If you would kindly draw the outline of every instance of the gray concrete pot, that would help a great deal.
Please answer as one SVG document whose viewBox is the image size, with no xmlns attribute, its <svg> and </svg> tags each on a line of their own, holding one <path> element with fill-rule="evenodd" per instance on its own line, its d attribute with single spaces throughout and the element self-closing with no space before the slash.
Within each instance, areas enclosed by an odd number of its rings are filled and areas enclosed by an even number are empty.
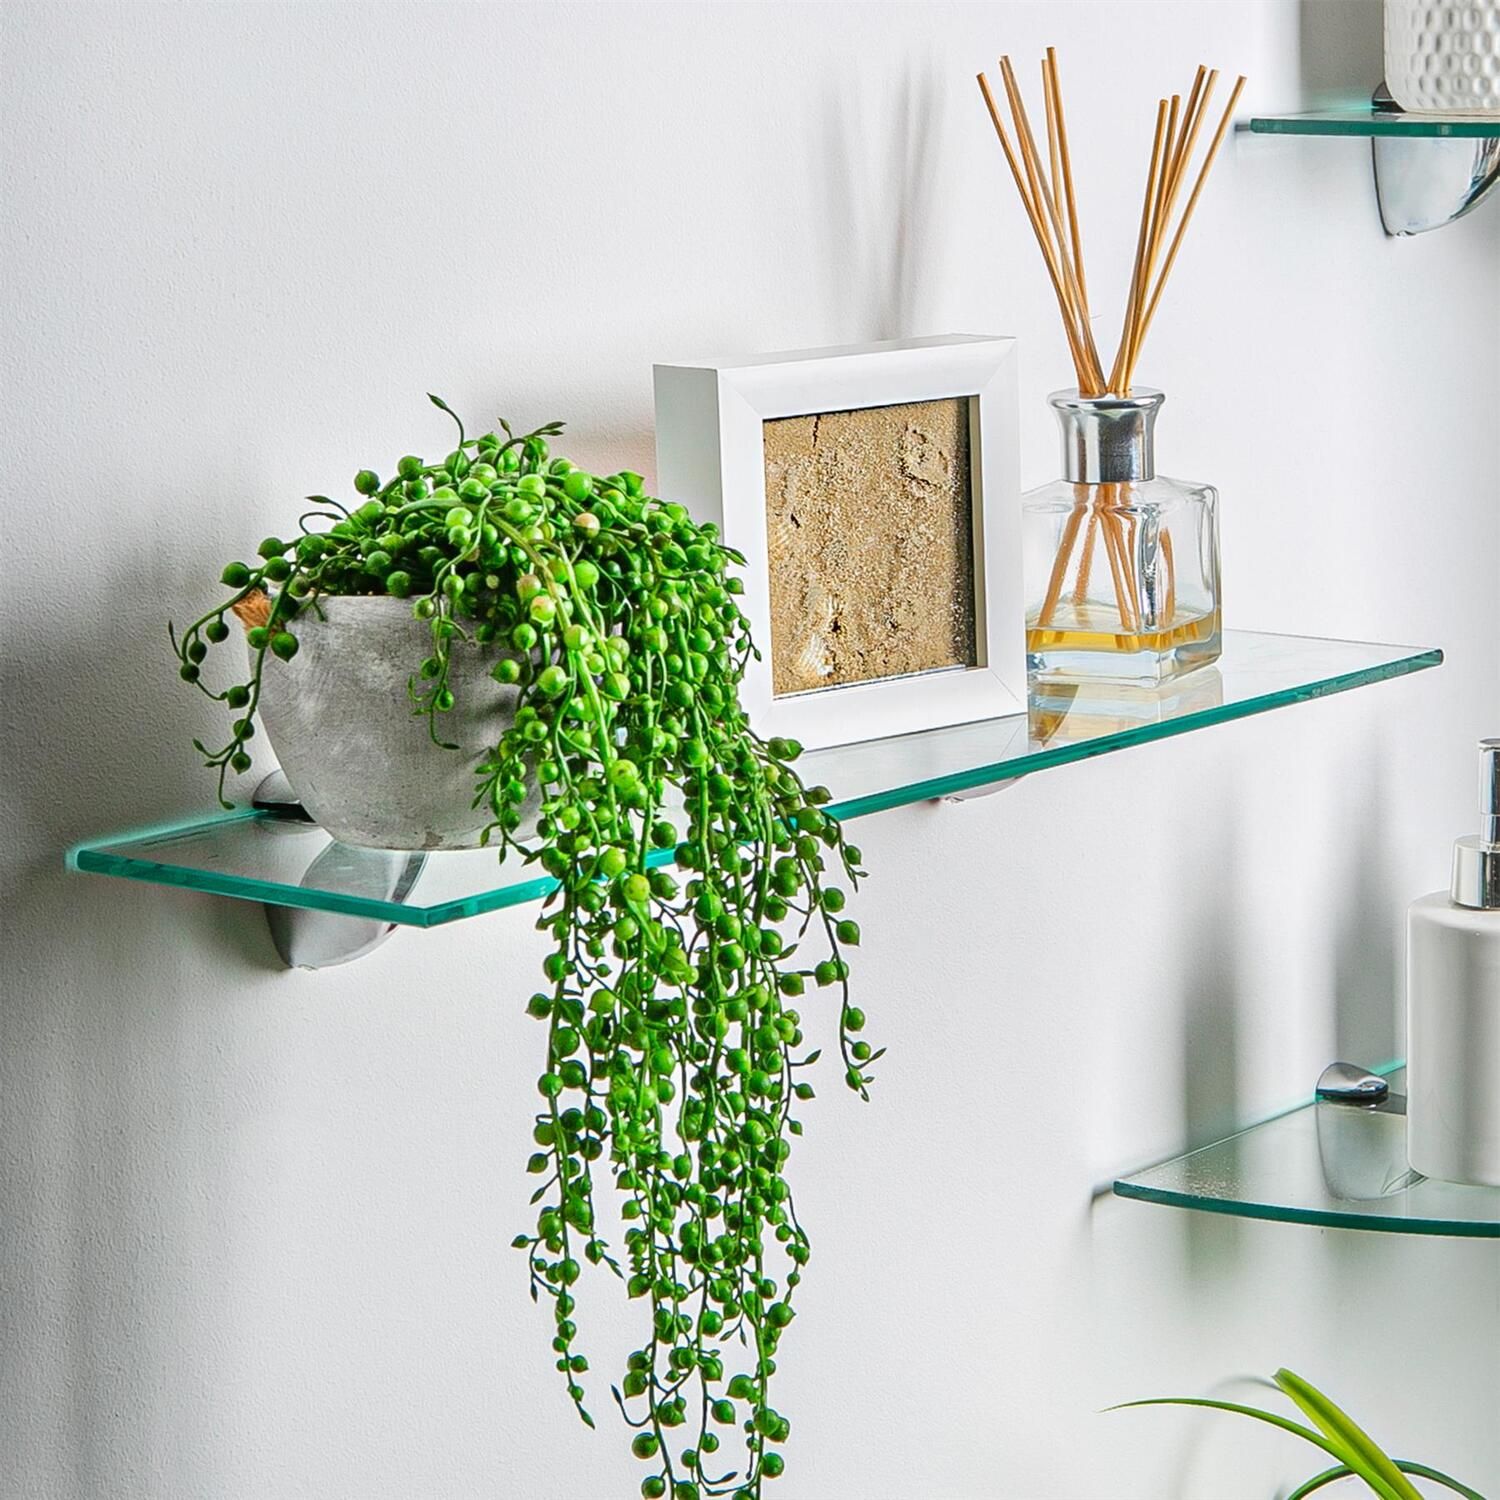
<svg viewBox="0 0 1500 1500">
<path fill-rule="evenodd" d="M 473 848 L 490 817 L 486 809 L 473 809 L 477 762 L 513 722 L 519 689 L 498 684 L 488 674 L 500 654 L 496 648 L 453 641 L 449 683 L 455 698 L 455 710 L 438 718 L 440 735 L 461 748 L 447 751 L 432 742 L 426 718 L 413 714 L 406 684 L 432 647 L 429 623 L 413 619 L 410 602 L 384 596 L 323 597 L 321 620 L 312 606 L 299 615 L 294 628 L 301 648 L 289 663 L 266 654 L 259 716 L 283 769 L 307 812 L 340 843 L 383 849 L 426 850 Z M 538 797 L 534 788 L 524 813 L 532 811 Z"/>
</svg>

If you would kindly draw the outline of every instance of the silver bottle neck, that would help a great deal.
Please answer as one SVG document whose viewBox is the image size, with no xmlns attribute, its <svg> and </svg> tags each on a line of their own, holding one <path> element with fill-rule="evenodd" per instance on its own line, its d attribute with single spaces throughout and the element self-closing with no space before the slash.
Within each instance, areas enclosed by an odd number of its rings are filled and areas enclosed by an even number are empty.
<svg viewBox="0 0 1500 1500">
<path fill-rule="evenodd" d="M 1146 481 L 1155 478 L 1154 449 L 1154 423 L 1165 398 L 1160 390 L 1140 388 L 1131 396 L 1082 397 L 1077 390 L 1056 391 L 1048 397 L 1061 425 L 1063 480 L 1072 483 L 1107 484 Z"/>
<path fill-rule="evenodd" d="M 1476 835 L 1459 839 L 1454 846 L 1451 897 L 1455 904 L 1475 909 L 1500 910 L 1500 738 L 1480 741 L 1480 832 Z"/>
</svg>

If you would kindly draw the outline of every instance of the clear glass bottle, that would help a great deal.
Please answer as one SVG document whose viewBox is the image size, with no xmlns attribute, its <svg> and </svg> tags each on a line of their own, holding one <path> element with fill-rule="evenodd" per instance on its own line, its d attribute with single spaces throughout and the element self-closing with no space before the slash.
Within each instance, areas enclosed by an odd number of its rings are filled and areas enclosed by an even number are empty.
<svg viewBox="0 0 1500 1500">
<path fill-rule="evenodd" d="M 1156 475 L 1154 463 L 1154 423 L 1165 397 L 1160 391 L 1139 389 L 1129 397 L 1083 397 L 1076 391 L 1055 392 L 1049 398 L 1062 427 L 1063 477 L 1023 496 L 1023 570 L 1027 607 L 1028 671 L 1039 681 L 1098 679 L 1154 686 L 1218 659 L 1221 648 L 1220 579 L 1216 490 Z"/>
</svg>

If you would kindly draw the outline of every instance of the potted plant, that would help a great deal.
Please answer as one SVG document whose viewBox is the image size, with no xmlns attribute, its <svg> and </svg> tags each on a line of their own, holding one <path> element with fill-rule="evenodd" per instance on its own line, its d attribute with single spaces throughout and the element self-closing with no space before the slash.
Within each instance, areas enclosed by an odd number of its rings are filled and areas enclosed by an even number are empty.
<svg viewBox="0 0 1500 1500">
<path fill-rule="evenodd" d="M 1358 1479 L 1374 1500 L 1424 1500 L 1408 1476 L 1428 1479 L 1469 1500 L 1486 1500 L 1480 1493 L 1431 1466 L 1413 1461 L 1393 1459 L 1342 1409 L 1323 1392 L 1289 1369 L 1278 1370 L 1271 1384 L 1314 1425 L 1309 1427 L 1291 1417 L 1245 1404 L 1205 1398 L 1153 1398 L 1125 1403 L 1110 1410 L 1159 1405 L 1177 1405 L 1207 1408 L 1246 1416 L 1289 1433 L 1318 1448 L 1336 1461 L 1298 1486 L 1285 1500 L 1303 1500 L 1317 1491 L 1344 1479 Z"/>
<path fill-rule="evenodd" d="M 798 778 L 796 743 L 757 738 L 739 704 L 739 681 L 754 646 L 738 603 L 737 556 L 679 506 L 651 499 L 634 472 L 597 477 L 548 452 L 559 423 L 517 437 L 508 426 L 469 440 L 458 417 L 458 445 L 437 464 L 404 456 L 389 480 L 360 469 L 352 508 L 315 495 L 294 539 L 266 538 L 255 561 L 224 568 L 228 597 L 173 638 L 182 674 L 234 714 L 228 742 L 203 754 L 220 779 L 250 769 L 257 720 L 264 720 L 295 786 L 319 820 L 374 844 L 411 831 L 411 800 L 435 764 L 460 767 L 463 796 L 455 809 L 451 781 L 416 820 L 427 848 L 477 839 L 506 859 L 537 863 L 558 883 L 538 922 L 553 941 L 527 1010 L 547 1031 L 529 1171 L 538 1178 L 536 1226 L 513 1242 L 529 1256 L 532 1297 L 552 1304 L 556 1365 L 581 1418 L 589 1423 L 575 1315 L 587 1266 L 604 1267 L 649 1309 L 649 1331 L 613 1392 L 645 1468 L 642 1497 L 750 1499 L 782 1471 L 790 1422 L 771 1404 L 769 1387 L 809 1250 L 786 1177 L 799 1102 L 812 1097 L 800 1004 L 807 988 L 831 993 L 846 1085 L 865 1098 L 873 1052 L 850 994 L 844 950 L 860 941 L 840 882 L 857 883 L 861 857 L 825 810 L 830 793 Z M 209 648 L 230 639 L 232 612 L 248 623 L 248 678 L 217 690 L 202 675 Z M 607 1176 L 619 1192 L 623 1248 L 605 1241 L 596 1199 Z"/>
</svg>

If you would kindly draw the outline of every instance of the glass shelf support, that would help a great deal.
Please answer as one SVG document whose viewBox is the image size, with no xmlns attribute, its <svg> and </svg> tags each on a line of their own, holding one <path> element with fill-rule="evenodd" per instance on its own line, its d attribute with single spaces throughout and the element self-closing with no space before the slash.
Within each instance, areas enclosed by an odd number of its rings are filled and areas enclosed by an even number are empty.
<svg viewBox="0 0 1500 1500">
<path fill-rule="evenodd" d="M 1112 1188 L 1117 1196 L 1168 1206 L 1255 1219 L 1367 1231 L 1470 1238 L 1500 1238 L 1500 1188 L 1455 1185 L 1423 1177 L 1411 1170 L 1406 1159 L 1405 1072 L 1400 1063 L 1374 1070 L 1387 1078 L 1390 1092 L 1377 1102 L 1350 1103 L 1321 1098 L 1164 1164 L 1116 1180 Z"/>
<path fill-rule="evenodd" d="M 1029 713 L 810 753 L 797 763 L 808 783 L 826 783 L 835 799 L 829 810 L 845 821 L 925 799 L 956 798 L 1036 772 L 1437 666 L 1443 658 L 1439 650 L 1230 631 L 1220 661 L 1153 693 L 1091 686 L 1050 687 L 1031 698 Z M 201 814 L 163 826 L 88 840 L 67 853 L 70 869 L 381 923 L 424 928 L 543 899 L 555 884 L 533 866 L 502 863 L 488 850 L 406 855 L 336 845 L 317 825 L 272 811 L 247 809 Z M 302 950 L 327 955 L 333 946 L 322 937 Z"/>
<path fill-rule="evenodd" d="M 1492 192 L 1500 178 L 1500 115 L 1417 115 L 1400 112 L 1381 89 L 1370 104 L 1308 113 L 1252 117 L 1249 123 L 1251 133 L 1370 139 L 1378 208 L 1387 235 L 1404 236 L 1428 232 L 1467 214 Z"/>
</svg>

